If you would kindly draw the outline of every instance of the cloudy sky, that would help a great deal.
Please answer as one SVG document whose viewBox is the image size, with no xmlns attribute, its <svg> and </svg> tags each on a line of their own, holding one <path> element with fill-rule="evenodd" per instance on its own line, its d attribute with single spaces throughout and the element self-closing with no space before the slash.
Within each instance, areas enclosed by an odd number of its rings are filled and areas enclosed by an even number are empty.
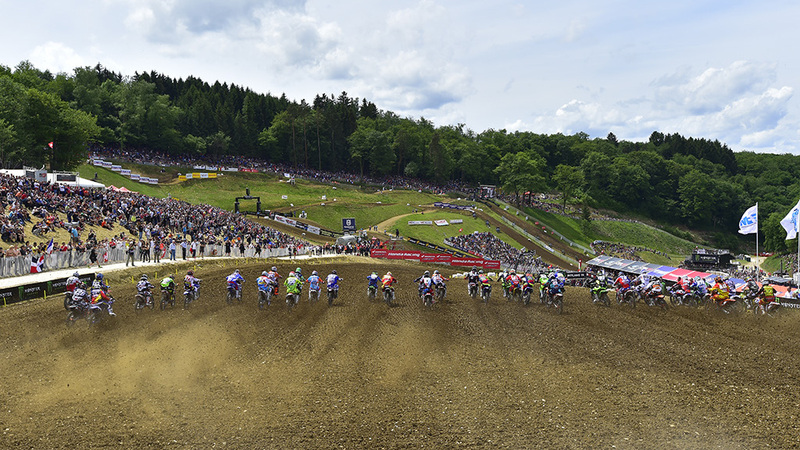
<svg viewBox="0 0 800 450">
<path fill-rule="evenodd" d="M 601 138 L 612 132 L 620 139 L 645 141 L 654 130 L 722 141 L 735 150 L 800 154 L 800 105 L 794 91 L 800 87 L 800 25 L 800 1 L 687 0 L 655 1 L 615 0 L 510 1 L 506 0 L 330 1 L 308 0 L 100 0 L 90 1 L 38 0 L 0 0 L 2 39 L 0 43 L 0 64 L 12 67 L 26 59 L 42 70 L 71 72 L 74 67 L 101 64 L 124 75 L 153 70 L 175 77 L 197 76 L 211 83 L 217 80 L 310 102 L 317 93 L 341 94 L 372 100 L 380 109 L 415 118 L 424 117 L 439 125 L 462 123 L 478 133 L 489 128 L 567 134 L 582 132 Z"/>
</svg>

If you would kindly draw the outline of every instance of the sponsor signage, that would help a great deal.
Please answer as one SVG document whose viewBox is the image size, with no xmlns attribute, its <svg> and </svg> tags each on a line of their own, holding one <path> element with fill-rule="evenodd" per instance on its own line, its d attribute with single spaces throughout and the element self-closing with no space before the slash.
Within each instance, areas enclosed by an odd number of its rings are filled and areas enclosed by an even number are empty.
<svg viewBox="0 0 800 450">
<path fill-rule="evenodd" d="M 387 259 L 404 259 L 419 260 L 421 252 L 417 251 L 402 251 L 392 250 L 387 252 Z"/>
<path fill-rule="evenodd" d="M 435 263 L 437 254 L 429 253 L 421 253 L 420 256 L 420 262 L 425 263 Z"/>
<path fill-rule="evenodd" d="M 500 261 L 498 260 L 484 260 L 483 263 L 483 268 L 485 269 L 492 270 L 496 270 L 500 269 Z"/>
<path fill-rule="evenodd" d="M 14 287 L 12 288 L 0 289 L 0 302 L 3 306 L 15 303 L 20 301 L 20 297 L 19 295 L 20 291 L 19 287 Z"/>
<path fill-rule="evenodd" d="M 452 219 L 451 221 L 450 219 L 450 224 L 461 224 L 463 223 L 463 219 Z"/>
<path fill-rule="evenodd" d="M 134 181 L 139 181 L 141 176 L 142 175 L 138 174 L 131 173 L 130 175 L 130 179 Z"/>
<path fill-rule="evenodd" d="M 22 286 L 20 288 L 22 300 L 28 300 L 42 297 L 46 293 L 47 283 L 45 282 L 38 283 Z"/>
<path fill-rule="evenodd" d="M 388 253 L 388 249 L 372 249 L 370 252 L 370 256 L 374 258 L 386 258 Z"/>
<path fill-rule="evenodd" d="M 432 225 L 433 223 L 433 221 L 408 221 L 408 225 Z"/>
<path fill-rule="evenodd" d="M 50 281 L 50 289 L 48 290 L 50 294 L 55 294 L 62 293 L 66 291 L 66 284 L 67 278 L 61 278 Z"/>
<path fill-rule="evenodd" d="M 130 176 L 131 174 L 131 170 L 129 169 L 121 169 L 120 172 L 121 175 L 126 176 Z"/>
<path fill-rule="evenodd" d="M 436 263 L 440 263 L 451 264 L 453 255 L 449 254 L 436 254 L 435 257 L 435 261 Z"/>
<path fill-rule="evenodd" d="M 310 225 L 307 226 L 307 231 L 308 231 L 314 234 L 319 235 L 321 231 L 322 230 L 318 227 Z"/>
<path fill-rule="evenodd" d="M 445 226 L 449 225 L 448 221 L 443 219 L 439 219 L 441 220 L 435 220 L 434 223 L 438 226 Z"/>
<path fill-rule="evenodd" d="M 343 218 L 342 221 L 342 228 L 344 232 L 352 232 L 356 231 L 356 223 L 355 218 Z"/>
<path fill-rule="evenodd" d="M 121 172 L 121 169 L 122 171 L 121 165 L 112 165 L 111 168 L 111 170 L 117 172 Z"/>
<path fill-rule="evenodd" d="M 112 163 L 109 161 L 102 161 L 102 167 L 110 169 L 111 167 L 112 169 Z"/>
<path fill-rule="evenodd" d="M 95 159 L 97 160 L 93 160 L 92 165 L 95 166 L 101 167 L 104 166 L 104 162 L 103 160 L 99 160 Z"/>
<path fill-rule="evenodd" d="M 451 261 L 451 265 L 456 266 L 479 266 L 477 265 L 483 266 L 483 259 L 479 258 L 469 258 L 453 257 Z"/>
<path fill-rule="evenodd" d="M 77 175 L 73 174 L 56 174 L 56 181 L 59 182 L 75 182 L 77 179 Z"/>
<path fill-rule="evenodd" d="M 589 278 L 589 273 L 584 271 L 581 271 L 577 272 L 565 272 L 565 278 L 569 280 L 580 279 Z"/>
</svg>

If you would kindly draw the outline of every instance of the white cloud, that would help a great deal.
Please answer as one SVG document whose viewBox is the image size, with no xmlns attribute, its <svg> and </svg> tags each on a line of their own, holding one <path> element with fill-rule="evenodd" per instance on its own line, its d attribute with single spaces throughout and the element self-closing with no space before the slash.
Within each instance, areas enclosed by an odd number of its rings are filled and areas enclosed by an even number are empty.
<svg viewBox="0 0 800 450">
<path fill-rule="evenodd" d="M 83 59 L 76 51 L 62 43 L 58 42 L 47 42 L 34 48 L 30 55 L 30 60 L 32 64 L 38 68 L 47 68 L 55 72 L 59 72 L 72 73 L 73 69 L 79 67 L 86 65 Z"/>
</svg>

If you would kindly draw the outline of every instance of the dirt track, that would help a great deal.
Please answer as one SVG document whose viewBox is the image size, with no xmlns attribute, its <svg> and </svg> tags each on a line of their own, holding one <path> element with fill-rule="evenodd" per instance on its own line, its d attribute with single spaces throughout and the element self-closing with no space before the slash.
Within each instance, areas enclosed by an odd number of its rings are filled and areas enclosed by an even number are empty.
<svg viewBox="0 0 800 450">
<path fill-rule="evenodd" d="M 388 266 L 401 281 L 396 308 L 364 298 L 364 277 L 381 263 L 325 263 L 300 264 L 304 272 L 337 268 L 346 281 L 336 306 L 303 303 L 291 313 L 276 303 L 262 313 L 256 309 L 253 283 L 259 268 L 242 268 L 247 281 L 244 304 L 229 306 L 224 303 L 222 277 L 232 269 L 201 269 L 197 274 L 206 280 L 200 299 L 190 310 L 132 311 L 132 286 L 116 283 L 118 317 L 90 330 L 81 324 L 67 330 L 60 300 L 37 301 L 0 310 L 4 325 L 0 334 L 3 362 L 0 368 L 0 447 L 77 448 L 108 446 L 136 447 L 331 448 L 457 447 L 560 448 L 787 448 L 800 446 L 800 375 L 797 314 L 762 322 L 750 316 L 733 318 L 687 309 L 660 310 L 593 307 L 584 289 L 569 288 L 564 316 L 539 306 L 521 307 L 496 295 L 487 306 L 466 297 L 464 281 L 450 281 L 450 301 L 429 312 L 420 305 L 411 281 L 422 268 L 404 264 Z M 284 275 L 293 265 L 278 264 Z"/>
</svg>

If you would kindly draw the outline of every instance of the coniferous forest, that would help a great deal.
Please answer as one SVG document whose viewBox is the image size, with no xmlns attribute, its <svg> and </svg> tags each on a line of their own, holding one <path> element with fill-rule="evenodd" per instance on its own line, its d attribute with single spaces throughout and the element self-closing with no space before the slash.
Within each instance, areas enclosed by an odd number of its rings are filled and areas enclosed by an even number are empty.
<svg viewBox="0 0 800 450">
<path fill-rule="evenodd" d="M 100 66 L 75 68 L 73 73 L 50 73 L 23 62 L 12 68 L 0 64 L 0 165 L 5 168 L 40 166 L 47 161 L 54 170 L 70 170 L 84 161 L 89 147 L 157 150 L 165 153 L 215 156 L 240 155 L 312 169 L 352 172 L 373 177 L 401 175 L 442 183 L 497 184 L 513 198 L 527 191 L 562 193 L 566 202 L 606 209 L 671 224 L 725 233 L 735 233 L 742 213 L 758 201 L 764 248 L 771 251 L 786 251 L 785 233 L 778 222 L 800 197 L 800 156 L 734 152 L 722 142 L 654 131 L 647 142 L 620 141 L 612 134 L 592 140 L 585 132 L 571 135 L 495 130 L 473 131 L 465 124 L 438 127 L 424 118 L 401 117 L 370 102 L 346 94 L 319 94 L 309 103 L 220 82 L 210 84 L 198 78 L 176 79 L 154 72 L 123 75 Z"/>
</svg>

